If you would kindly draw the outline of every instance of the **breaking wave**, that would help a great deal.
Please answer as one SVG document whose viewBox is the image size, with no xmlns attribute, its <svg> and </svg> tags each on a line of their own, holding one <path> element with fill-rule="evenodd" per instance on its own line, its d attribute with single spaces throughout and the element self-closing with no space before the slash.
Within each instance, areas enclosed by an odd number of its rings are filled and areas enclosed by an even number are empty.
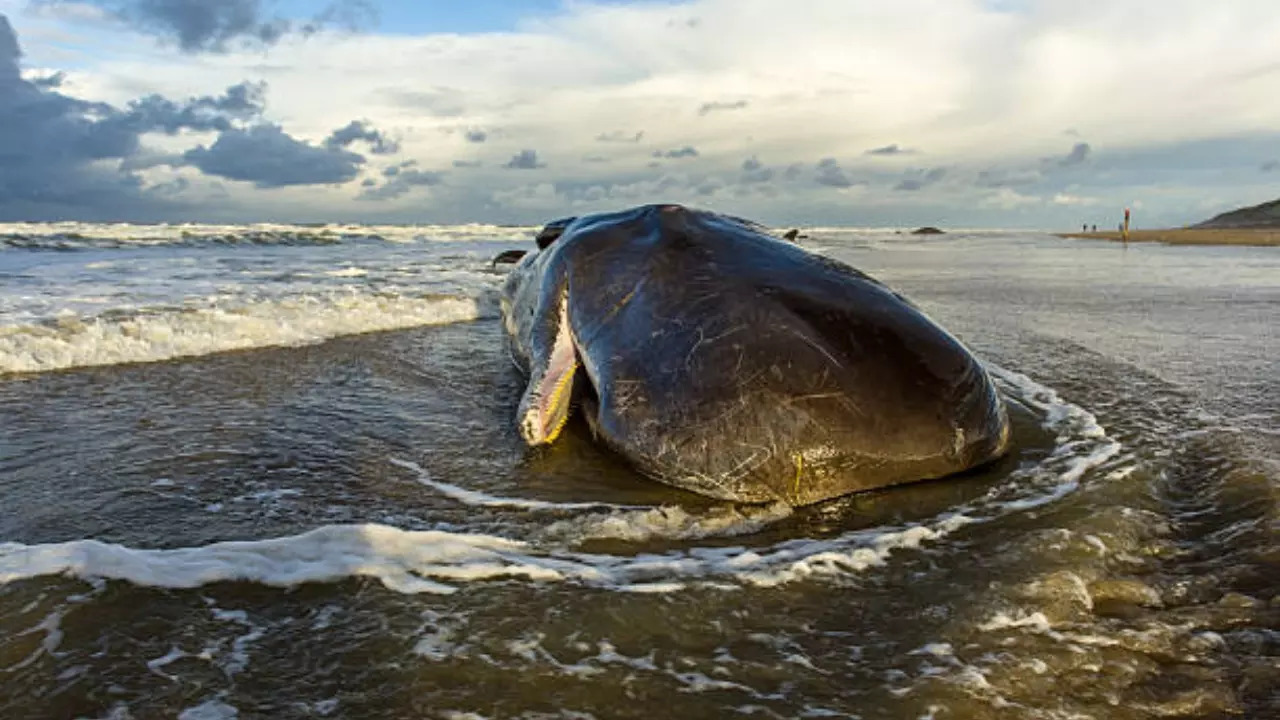
<svg viewBox="0 0 1280 720">
<path fill-rule="evenodd" d="M 204 307 L 176 307 L 84 318 L 69 312 L 47 322 L 0 325 L 0 373 L 41 372 L 76 367 L 157 361 L 242 349 L 310 344 L 343 335 L 467 321 L 494 316 L 498 304 L 489 294 L 476 297 L 441 295 L 409 296 L 377 293 L 365 290 L 299 296 Z"/>
</svg>

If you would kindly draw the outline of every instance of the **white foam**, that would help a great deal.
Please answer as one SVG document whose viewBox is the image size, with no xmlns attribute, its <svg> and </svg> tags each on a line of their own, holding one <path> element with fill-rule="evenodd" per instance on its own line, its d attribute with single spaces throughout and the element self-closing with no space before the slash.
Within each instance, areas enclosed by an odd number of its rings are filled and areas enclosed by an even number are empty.
<svg viewBox="0 0 1280 720">
<path fill-rule="evenodd" d="M 150 660 L 145 663 L 149 671 L 173 681 L 175 677 L 165 673 L 160 669 L 178 660 L 188 657 L 187 653 L 179 648 L 173 647 L 170 651 L 163 656 Z"/>
<path fill-rule="evenodd" d="M 497 496 L 432 479 L 427 471 L 417 463 L 397 458 L 387 458 L 390 463 L 415 472 L 417 482 L 434 489 L 453 500 L 470 506 L 512 508 L 527 510 L 548 510 L 557 511 L 608 508 L 621 508 L 630 507 L 604 503 L 560 503 L 520 498 Z"/>
<path fill-rule="evenodd" d="M 894 550 L 912 548 L 964 524 L 964 518 L 951 517 L 932 529 L 916 526 L 884 532 L 861 531 L 830 540 L 789 541 L 764 549 L 704 548 L 630 556 L 565 552 L 496 536 L 435 531 L 408 531 L 377 524 L 325 526 L 299 535 L 255 541 L 222 542 L 200 547 L 169 549 L 136 549 L 90 539 L 43 545 L 0 544 L 0 584 L 40 576 L 64 574 L 79 577 L 123 580 L 139 585 L 170 588 L 191 588 L 222 581 L 247 581 L 288 588 L 305 582 L 330 582 L 357 576 L 375 577 L 393 591 L 405 593 L 452 593 L 460 583 L 509 578 L 546 582 L 572 582 L 635 592 L 675 592 L 692 583 L 717 587 L 725 581 L 769 586 L 814 576 L 858 571 L 881 563 Z"/>
<path fill-rule="evenodd" d="M 212 698 L 200 704 L 184 709 L 178 716 L 178 720 L 234 720 L 239 717 L 238 709 L 217 698 Z"/>
<path fill-rule="evenodd" d="M 989 504 L 1001 512 L 1020 511 L 1039 507 L 1056 501 L 1076 490 L 1086 472 L 1102 465 L 1118 455 L 1122 449 L 1120 443 L 1109 437 L 1094 415 L 1078 405 L 1065 401 L 1053 390 L 1020 373 L 995 366 L 988 366 L 991 375 L 1010 389 L 1016 391 L 1018 400 L 1044 413 L 1043 427 L 1056 435 L 1055 445 L 1050 455 L 1032 468 L 1015 471 L 1010 477 L 1010 486 L 1017 497 L 1001 497 Z M 1034 492 L 1028 493 L 1025 487 L 1030 482 Z"/>
<path fill-rule="evenodd" d="M 753 534 L 773 523 L 791 516 L 794 510 L 784 504 L 780 503 L 768 506 L 720 506 L 701 513 L 692 513 L 679 506 L 667 506 L 639 509 L 615 509 L 605 513 L 595 513 L 553 523 L 545 529 L 544 535 L 552 538 L 559 537 L 578 541 L 608 539 L 641 542 L 657 538 L 676 539 L 699 539 L 711 537 L 726 537 Z"/>
<path fill-rule="evenodd" d="M 24 659 L 7 667 L 0 668 L 0 671 L 11 673 L 29 666 L 36 662 L 40 657 L 53 654 L 61 643 L 64 635 L 61 626 L 64 611 L 58 610 L 48 614 L 35 626 L 27 630 L 16 633 L 15 636 L 22 636 L 39 631 L 44 633 L 44 637 L 39 645 Z"/>
<path fill-rule="evenodd" d="M 251 581 L 274 586 L 292 586 L 306 582 L 331 581 L 354 576 L 375 576 L 391 589 L 408 593 L 426 592 L 449 593 L 454 587 L 427 578 L 436 577 L 462 581 L 517 576 L 538 580 L 560 580 L 564 572 L 539 563 L 524 553 L 526 544 L 498 537 L 429 531 L 410 532 L 380 525 L 324 526 L 301 535 L 257 541 L 221 542 L 202 547 L 171 549 L 135 549 L 90 539 L 43 545 L 0 544 L 0 583 L 31 577 L 59 574 L 125 580 L 140 585 L 171 588 L 190 588 L 221 581 Z"/>
<path fill-rule="evenodd" d="M 654 538 L 691 539 L 749 534 L 792 513 L 785 507 L 737 509 L 726 505 L 698 514 L 679 508 L 612 508 L 551 524 L 527 541 L 490 535 L 431 531 L 408 531 L 377 524 L 324 526 L 300 535 L 254 541 L 224 542 L 198 547 L 161 550 L 137 549 L 88 539 L 40 546 L 0 542 L 0 583 L 53 574 L 120 580 L 142 585 L 185 589 L 219 581 L 246 581 L 285 587 L 308 582 L 331 582 L 350 577 L 375 577 L 391 590 L 406 593 L 451 593 L 464 583 L 498 579 L 577 583 L 628 592 L 669 593 L 692 587 L 731 589 L 747 586 L 774 586 L 817 579 L 851 576 L 885 564 L 895 552 L 926 550 L 964 527 L 1049 502 L 1076 488 L 1084 472 L 1113 455 L 1118 447 L 1086 411 L 1055 398 L 1049 390 L 1020 375 L 1012 380 L 1045 408 L 1046 424 L 1060 439 L 1053 453 L 1036 465 L 1018 470 L 999 491 L 922 522 L 849 532 L 834 538 L 789 540 L 761 546 L 700 547 L 630 555 L 579 553 L 564 546 L 593 538 L 640 542 Z M 583 504 L 561 504 L 497 497 L 430 480 L 416 463 L 392 459 L 393 463 L 416 472 L 432 487 L 463 503 L 524 509 L 583 509 Z M 1025 624 L 1046 623 L 1042 616 L 1017 621 Z M 1003 623 L 996 617 L 982 629 L 997 629 Z"/>
<path fill-rule="evenodd" d="M 355 267 L 347 267 L 339 270 L 326 271 L 324 274 L 331 277 L 342 277 L 346 278 L 353 277 L 363 277 L 368 275 L 368 270 Z"/>
<path fill-rule="evenodd" d="M 182 245 L 192 246 L 216 244 L 293 245 L 306 244 L 327 245 L 353 241 L 377 240 L 402 244 L 424 242 L 528 241 L 540 228 L 533 226 L 502 226 L 479 223 L 456 225 L 358 225 L 333 224 L 312 226 L 271 223 L 228 225 L 190 223 L 162 224 L 54 222 L 50 223 L 0 223 L 0 247 L 48 249 L 116 248 Z"/>
<path fill-rule="evenodd" d="M 486 298 L 443 296 L 413 297 L 354 292 L 308 295 L 222 307 L 170 310 L 127 318 L 63 318 L 55 324 L 0 325 L 0 372 L 38 372 L 74 367 L 163 360 L 239 349 L 310 344 L 338 336 L 427 325 L 467 321 L 493 315 L 494 305 Z"/>
</svg>

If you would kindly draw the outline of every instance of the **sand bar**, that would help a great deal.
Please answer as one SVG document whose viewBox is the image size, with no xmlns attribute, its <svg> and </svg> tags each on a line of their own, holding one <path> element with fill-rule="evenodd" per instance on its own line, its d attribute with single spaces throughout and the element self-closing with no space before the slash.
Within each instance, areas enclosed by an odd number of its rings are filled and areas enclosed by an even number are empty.
<svg viewBox="0 0 1280 720">
<path fill-rule="evenodd" d="M 1280 228 L 1266 229 L 1207 229 L 1175 228 L 1173 229 L 1135 230 L 1130 232 L 1130 242 L 1155 242 L 1173 245 L 1223 245 L 1280 246 Z M 1085 233 L 1058 233 L 1058 237 L 1073 238 L 1098 239 L 1120 241 L 1121 237 L 1119 231 L 1101 231 Z"/>
</svg>

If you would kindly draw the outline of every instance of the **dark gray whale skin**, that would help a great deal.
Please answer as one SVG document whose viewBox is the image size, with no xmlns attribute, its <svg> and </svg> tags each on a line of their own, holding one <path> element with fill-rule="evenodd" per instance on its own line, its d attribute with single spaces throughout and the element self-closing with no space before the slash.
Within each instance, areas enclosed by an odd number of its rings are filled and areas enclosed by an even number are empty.
<svg viewBox="0 0 1280 720">
<path fill-rule="evenodd" d="M 954 474 L 994 460 L 1008 450 L 1010 429 L 1004 404 L 983 366 L 964 346 L 905 299 L 858 270 L 768 235 L 762 227 L 741 219 L 672 205 L 650 205 L 623 211 L 568 219 L 549 224 L 538 237 L 539 250 L 527 254 L 509 275 L 502 294 L 503 317 L 514 362 L 530 379 L 519 409 L 520 433 L 531 446 L 554 441 L 570 410 L 569 397 L 575 397 L 597 438 L 648 476 L 673 486 L 729 501 L 804 505 L 851 493 Z"/>
</svg>

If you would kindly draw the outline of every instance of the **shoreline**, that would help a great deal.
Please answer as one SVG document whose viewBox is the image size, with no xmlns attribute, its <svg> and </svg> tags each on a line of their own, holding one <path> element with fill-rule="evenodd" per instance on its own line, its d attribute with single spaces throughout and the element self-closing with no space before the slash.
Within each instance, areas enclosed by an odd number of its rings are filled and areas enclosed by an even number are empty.
<svg viewBox="0 0 1280 720">
<path fill-rule="evenodd" d="M 1170 245 L 1234 246 L 1280 246 L 1280 228 L 1266 229 L 1213 229 L 1173 228 L 1171 229 L 1135 230 L 1130 231 L 1129 242 L 1152 242 Z M 1121 234 L 1117 231 L 1054 233 L 1058 238 L 1106 240 L 1121 242 Z"/>
</svg>

